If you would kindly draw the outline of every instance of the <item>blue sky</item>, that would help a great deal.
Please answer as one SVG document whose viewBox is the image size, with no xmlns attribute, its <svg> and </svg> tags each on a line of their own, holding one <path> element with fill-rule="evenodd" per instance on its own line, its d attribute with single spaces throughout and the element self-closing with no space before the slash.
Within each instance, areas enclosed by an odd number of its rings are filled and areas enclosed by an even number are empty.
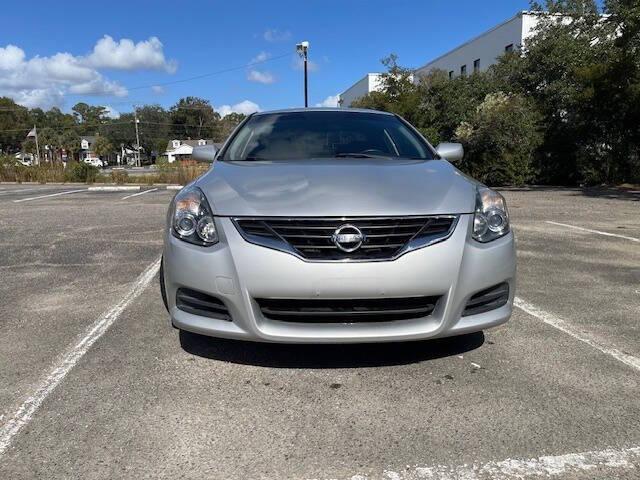
<svg viewBox="0 0 640 480">
<path fill-rule="evenodd" d="M 92 2 L 84 0 L 59 2 L 41 1 L 13 2 L 3 5 L 3 25 L 0 37 L 0 95 L 9 95 L 30 106 L 57 104 L 67 110 L 78 101 L 111 106 L 116 111 L 130 111 L 132 103 L 159 103 L 167 107 L 185 95 L 206 97 L 216 107 L 237 105 L 249 101 L 264 109 L 298 106 L 302 103 L 302 73 L 296 64 L 295 43 L 308 39 L 314 68 L 310 75 L 310 104 L 317 104 L 347 88 L 366 73 L 381 70 L 380 59 L 393 52 L 399 55 L 400 64 L 417 67 L 528 7 L 528 0 L 370 1 L 357 0 L 256 1 L 126 1 Z M 244 65 L 255 58 L 272 58 L 266 63 L 196 80 L 158 87 L 164 83 Z M 72 92 L 100 92 L 107 95 L 77 95 Z M 125 45 L 121 39 L 129 39 L 132 43 Z M 102 49 L 93 49 L 100 40 Z M 135 88 L 152 85 L 157 88 Z"/>
</svg>

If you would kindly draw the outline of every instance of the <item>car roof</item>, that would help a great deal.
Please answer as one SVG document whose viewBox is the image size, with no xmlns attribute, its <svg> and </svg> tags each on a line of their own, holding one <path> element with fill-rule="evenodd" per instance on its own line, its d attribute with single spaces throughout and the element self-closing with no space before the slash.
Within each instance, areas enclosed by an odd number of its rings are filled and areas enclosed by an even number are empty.
<svg viewBox="0 0 640 480">
<path fill-rule="evenodd" d="M 298 113 L 329 112 L 358 113 L 364 113 L 386 115 L 393 115 L 392 113 L 369 109 L 350 108 L 338 107 L 309 107 L 305 108 L 294 108 L 282 109 L 258 112 L 253 115 L 257 116 L 273 114 L 290 113 Z"/>
</svg>

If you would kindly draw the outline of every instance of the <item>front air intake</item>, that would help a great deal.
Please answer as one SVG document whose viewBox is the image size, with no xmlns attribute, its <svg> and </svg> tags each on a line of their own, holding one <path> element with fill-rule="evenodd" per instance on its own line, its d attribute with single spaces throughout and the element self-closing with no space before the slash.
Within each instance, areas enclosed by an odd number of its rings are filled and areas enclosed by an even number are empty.
<svg viewBox="0 0 640 480">
<path fill-rule="evenodd" d="M 504 282 L 474 294 L 469 300 L 461 316 L 468 316 L 486 312 L 496 309 L 503 306 L 508 302 L 509 296 L 509 287 L 508 283 Z"/>
<path fill-rule="evenodd" d="M 438 295 L 428 297 L 386 298 L 362 299 L 280 299 L 268 298 L 256 299 L 263 316 L 269 319 L 290 322 L 315 323 L 346 323 L 369 322 L 384 322 L 413 319 L 426 317 L 432 314 L 439 299 Z"/>
<path fill-rule="evenodd" d="M 176 307 L 181 310 L 194 315 L 203 316 L 216 319 L 231 321 L 231 316 L 225 304 L 219 299 L 204 293 L 189 289 L 181 288 L 177 290 L 176 299 Z"/>
</svg>

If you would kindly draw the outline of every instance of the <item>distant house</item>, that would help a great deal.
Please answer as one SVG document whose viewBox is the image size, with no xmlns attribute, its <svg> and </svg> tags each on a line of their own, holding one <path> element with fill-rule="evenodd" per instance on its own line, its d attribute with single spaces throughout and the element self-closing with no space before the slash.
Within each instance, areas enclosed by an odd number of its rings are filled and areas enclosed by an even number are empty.
<svg viewBox="0 0 640 480">
<path fill-rule="evenodd" d="M 185 160 L 190 159 L 193 151 L 193 148 L 199 146 L 213 145 L 217 152 L 221 145 L 222 144 L 216 143 L 211 139 L 207 139 L 191 140 L 192 139 L 184 140 L 175 139 L 169 141 L 164 155 L 167 156 L 168 163 L 172 163 L 178 160 Z"/>
<path fill-rule="evenodd" d="M 80 162 L 87 158 L 98 157 L 95 153 L 93 148 L 97 137 L 95 136 L 80 136 L 80 151 L 79 156 Z"/>
</svg>

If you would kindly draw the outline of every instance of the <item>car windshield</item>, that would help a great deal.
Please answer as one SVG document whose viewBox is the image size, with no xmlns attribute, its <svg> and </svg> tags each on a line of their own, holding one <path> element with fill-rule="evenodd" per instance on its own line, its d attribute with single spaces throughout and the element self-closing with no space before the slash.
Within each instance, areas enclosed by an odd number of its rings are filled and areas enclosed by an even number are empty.
<svg viewBox="0 0 640 480">
<path fill-rule="evenodd" d="M 344 157 L 359 158 L 396 157 L 422 159 L 434 159 L 433 155 L 427 144 L 401 120 L 392 115 L 360 112 L 320 111 L 306 111 L 255 115 L 247 121 L 235 136 L 222 156 L 222 161 L 283 160 Z"/>
</svg>

